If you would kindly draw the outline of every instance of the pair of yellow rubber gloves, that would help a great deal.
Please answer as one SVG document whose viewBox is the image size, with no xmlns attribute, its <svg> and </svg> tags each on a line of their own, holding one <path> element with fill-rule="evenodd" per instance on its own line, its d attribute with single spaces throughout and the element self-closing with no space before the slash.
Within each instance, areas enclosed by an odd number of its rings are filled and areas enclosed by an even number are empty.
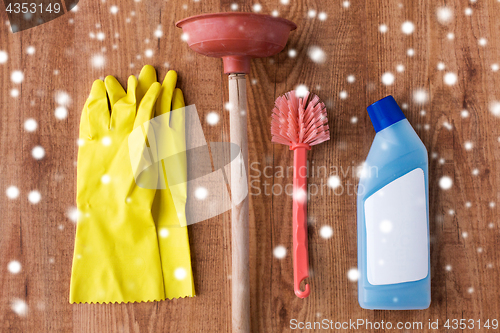
<svg viewBox="0 0 500 333">
<path fill-rule="evenodd" d="M 157 82 L 156 70 L 147 64 L 142 70 L 138 79 L 134 76 L 129 77 L 126 92 L 114 77 L 108 76 L 104 81 L 98 80 L 94 82 L 81 116 L 77 170 L 77 207 L 79 214 L 76 235 L 70 290 L 70 303 L 100 303 L 156 301 L 195 295 L 192 272 L 188 236 L 184 212 L 178 212 L 179 202 L 186 202 L 185 187 L 172 193 L 168 185 L 158 189 L 142 188 L 137 185 L 129 151 L 129 136 L 136 129 L 142 129 L 147 143 L 145 127 L 152 118 L 161 116 L 185 106 L 182 91 L 176 87 L 177 75 L 175 71 L 168 72 L 162 85 Z M 179 142 L 172 143 L 179 150 L 185 145 L 185 119 L 182 112 L 171 112 L 168 125 L 163 131 L 162 138 L 173 138 Z M 174 167 L 187 173 L 185 154 L 178 150 L 180 158 L 167 160 L 177 163 Z M 156 172 L 143 175 L 147 177 L 157 177 Z M 160 168 L 170 168 L 161 161 Z M 156 142 L 157 146 L 173 142 Z"/>
</svg>

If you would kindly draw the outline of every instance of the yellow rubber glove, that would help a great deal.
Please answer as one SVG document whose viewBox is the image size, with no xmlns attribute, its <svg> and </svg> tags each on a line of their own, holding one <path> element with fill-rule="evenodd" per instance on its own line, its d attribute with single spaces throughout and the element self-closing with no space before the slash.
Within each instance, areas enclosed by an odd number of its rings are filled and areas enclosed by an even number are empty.
<svg viewBox="0 0 500 333">
<path fill-rule="evenodd" d="M 134 302 L 164 300 L 165 294 L 155 223 L 151 211 L 156 190 L 139 188 L 136 184 L 129 157 L 128 136 L 135 127 L 141 126 L 152 117 L 161 86 L 158 82 L 151 85 L 137 107 L 136 91 L 138 82 L 132 75 L 128 81 L 127 94 L 113 76 L 106 78 L 106 84 L 99 80 L 95 81 L 81 116 L 77 173 L 77 206 L 79 213 L 76 235 L 70 290 L 70 303 Z M 156 172 L 144 173 L 145 177 L 158 177 Z M 109 102 L 112 110 L 110 116 L 106 89 L 110 97 Z"/>
<path fill-rule="evenodd" d="M 174 155 L 160 162 L 159 184 L 153 204 L 152 211 L 157 231 L 166 298 L 170 299 L 195 295 L 191 264 L 190 251 L 185 213 L 185 209 L 187 194 L 187 165 L 186 158 L 184 98 L 181 90 L 175 88 L 177 80 L 177 73 L 170 69 L 165 78 L 156 105 L 155 117 L 162 117 L 161 126 L 161 131 L 156 131 L 156 144 L 159 150 L 167 151 Z M 156 70 L 152 67 L 147 65 L 142 70 L 139 76 L 139 90 L 144 92 L 157 82 Z M 175 180 L 175 186 L 169 186 L 167 178 Z"/>
</svg>

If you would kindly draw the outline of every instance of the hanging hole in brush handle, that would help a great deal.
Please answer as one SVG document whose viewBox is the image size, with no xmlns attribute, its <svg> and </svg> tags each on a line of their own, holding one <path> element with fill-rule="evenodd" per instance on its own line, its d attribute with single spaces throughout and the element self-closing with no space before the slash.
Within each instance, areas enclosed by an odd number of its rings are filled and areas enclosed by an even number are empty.
<svg viewBox="0 0 500 333">
<path fill-rule="evenodd" d="M 295 282 L 294 291 L 297 297 L 301 298 L 305 298 L 309 296 L 310 292 L 310 288 L 309 284 L 306 283 L 305 286 L 304 291 L 301 290 L 300 285 L 303 280 L 299 280 L 297 283 L 297 281 Z M 307 276 L 304 279 L 309 277 Z"/>
<path fill-rule="evenodd" d="M 308 245 L 307 228 L 307 201 L 308 197 L 307 190 L 307 151 L 311 149 L 308 144 L 299 143 L 291 145 L 290 149 L 294 151 L 293 195 L 293 256 L 294 278 L 294 291 L 297 297 L 304 298 L 308 297 L 310 293 L 310 287 L 307 283 L 303 292 L 300 288 L 300 285 L 303 280 L 309 277 Z"/>
</svg>

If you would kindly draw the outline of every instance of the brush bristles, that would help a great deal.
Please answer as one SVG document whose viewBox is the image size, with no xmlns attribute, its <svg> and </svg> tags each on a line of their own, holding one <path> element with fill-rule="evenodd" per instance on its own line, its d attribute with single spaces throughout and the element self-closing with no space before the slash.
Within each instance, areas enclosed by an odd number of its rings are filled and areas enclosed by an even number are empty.
<svg viewBox="0 0 500 333">
<path fill-rule="evenodd" d="M 278 143 L 291 146 L 298 143 L 303 143 L 312 146 L 321 143 L 330 139 L 326 108 L 323 102 L 320 101 L 319 97 L 308 92 L 303 98 L 298 98 L 295 91 L 291 91 L 282 96 L 278 97 L 275 102 L 275 106 L 273 110 L 271 125 L 272 142 Z"/>
</svg>

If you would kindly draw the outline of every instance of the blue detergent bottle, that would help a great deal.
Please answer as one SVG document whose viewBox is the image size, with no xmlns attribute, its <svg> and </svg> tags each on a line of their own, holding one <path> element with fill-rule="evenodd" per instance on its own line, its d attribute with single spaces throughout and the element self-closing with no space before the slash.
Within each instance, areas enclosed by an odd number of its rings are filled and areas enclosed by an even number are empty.
<svg viewBox="0 0 500 333">
<path fill-rule="evenodd" d="M 376 133 L 374 140 L 360 176 L 357 198 L 358 268 L 359 273 L 358 286 L 358 300 L 361 307 L 366 309 L 395 310 L 425 309 L 429 307 L 431 299 L 430 288 L 430 256 L 428 198 L 428 156 L 426 148 L 404 115 L 392 96 L 388 96 L 370 105 L 367 109 Z"/>
</svg>

